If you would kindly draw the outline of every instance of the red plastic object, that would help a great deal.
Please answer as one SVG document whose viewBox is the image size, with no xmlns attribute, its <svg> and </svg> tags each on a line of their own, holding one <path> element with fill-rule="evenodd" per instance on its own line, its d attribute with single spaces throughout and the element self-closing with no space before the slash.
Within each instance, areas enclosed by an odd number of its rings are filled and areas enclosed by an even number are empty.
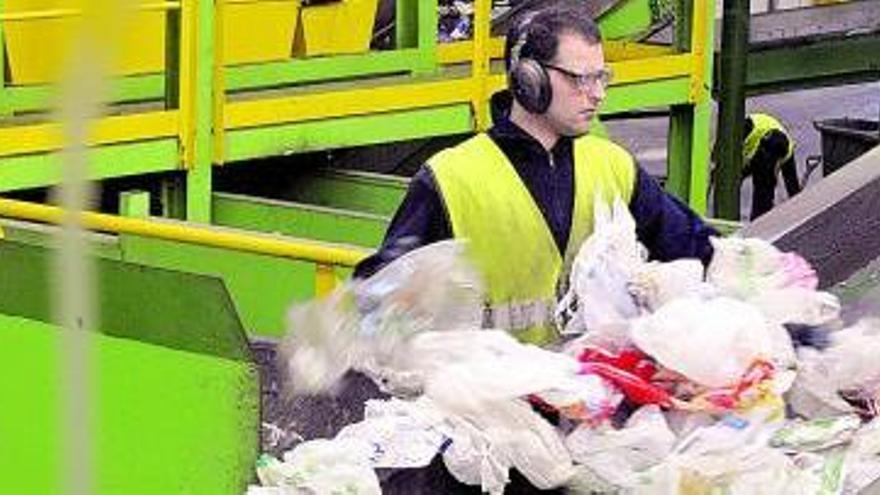
<svg viewBox="0 0 880 495">
<path fill-rule="evenodd" d="M 588 362 L 581 365 L 581 374 L 595 374 L 609 381 L 619 388 L 628 399 L 640 405 L 655 404 L 665 407 L 672 407 L 672 398 L 667 391 L 630 372 L 617 368 L 612 365 L 600 362 Z"/>
<path fill-rule="evenodd" d="M 613 354 L 599 348 L 593 347 L 586 347 L 578 357 L 579 361 L 585 363 L 603 363 L 631 373 L 648 382 L 657 371 L 656 365 L 646 354 L 635 348 L 626 348 L 618 354 Z"/>
</svg>

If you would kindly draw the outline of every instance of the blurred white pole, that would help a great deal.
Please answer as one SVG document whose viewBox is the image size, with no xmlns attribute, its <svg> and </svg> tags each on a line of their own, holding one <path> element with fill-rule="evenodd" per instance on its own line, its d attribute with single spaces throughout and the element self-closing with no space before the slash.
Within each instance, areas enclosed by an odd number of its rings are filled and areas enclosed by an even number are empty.
<svg viewBox="0 0 880 495">
<path fill-rule="evenodd" d="M 93 440 L 97 425 L 96 367 L 92 355 L 95 351 L 93 330 L 97 328 L 95 309 L 93 271 L 86 234 L 80 222 L 80 212 L 91 207 L 94 189 L 88 179 L 89 155 L 86 143 L 95 120 L 100 117 L 106 88 L 106 77 L 112 65 L 113 51 L 118 46 L 124 17 L 122 0 L 79 0 L 75 6 L 82 10 L 82 16 L 72 19 L 73 26 L 60 88 L 61 98 L 59 112 L 65 143 L 61 156 L 61 182 L 56 199 L 66 212 L 60 234 L 56 273 L 55 309 L 58 322 L 62 328 L 61 358 L 62 457 L 61 487 L 64 491 L 76 495 L 85 495 L 95 492 L 95 464 Z"/>
</svg>

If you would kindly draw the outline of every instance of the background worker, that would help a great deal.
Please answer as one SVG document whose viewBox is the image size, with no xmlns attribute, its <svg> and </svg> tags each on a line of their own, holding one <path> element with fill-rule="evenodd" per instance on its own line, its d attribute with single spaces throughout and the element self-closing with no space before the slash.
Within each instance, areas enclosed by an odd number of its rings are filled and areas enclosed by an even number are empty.
<svg viewBox="0 0 880 495">
<path fill-rule="evenodd" d="M 751 177 L 753 185 L 752 205 L 750 219 L 754 220 L 771 209 L 774 204 L 778 174 L 781 172 L 788 196 L 792 197 L 800 192 L 801 188 L 798 178 L 794 155 L 794 141 L 779 120 L 765 113 L 754 113 L 746 117 L 744 132 L 745 138 L 743 149 L 743 168 L 741 181 Z"/>
<path fill-rule="evenodd" d="M 565 288 L 567 268 L 584 240 L 592 231 L 593 201 L 598 191 L 608 203 L 617 195 L 627 204 L 636 221 L 638 238 L 648 249 L 652 259 L 667 260 L 692 256 L 707 263 L 713 253 L 708 238 L 716 233 L 680 201 L 664 192 L 624 149 L 607 140 L 586 134 L 591 120 L 597 114 L 610 79 L 597 26 L 578 2 L 553 2 L 526 14 L 507 34 L 505 54 L 509 89 L 492 96 L 493 128 L 432 156 L 414 177 L 378 252 L 357 266 L 355 277 L 366 277 L 410 249 L 453 237 L 468 239 L 470 253 L 486 284 L 487 298 L 483 326 L 505 328 L 523 341 L 544 344 L 556 338 L 551 319 L 558 293 Z"/>
</svg>

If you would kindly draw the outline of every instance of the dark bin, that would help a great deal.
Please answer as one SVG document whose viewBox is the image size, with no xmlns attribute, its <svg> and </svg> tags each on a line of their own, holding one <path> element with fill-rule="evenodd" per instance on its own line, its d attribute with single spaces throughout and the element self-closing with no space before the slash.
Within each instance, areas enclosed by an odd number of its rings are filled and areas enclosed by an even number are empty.
<svg viewBox="0 0 880 495">
<path fill-rule="evenodd" d="M 827 176 L 849 162 L 860 156 L 880 143 L 880 122 L 858 119 L 850 119 L 845 118 L 814 121 L 814 126 L 821 134 L 823 176 Z"/>
</svg>

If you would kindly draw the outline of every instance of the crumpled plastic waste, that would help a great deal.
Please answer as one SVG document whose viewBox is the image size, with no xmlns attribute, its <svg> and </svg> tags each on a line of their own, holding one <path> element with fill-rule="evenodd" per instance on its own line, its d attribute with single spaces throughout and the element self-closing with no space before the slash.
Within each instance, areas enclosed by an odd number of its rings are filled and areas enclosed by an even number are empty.
<svg viewBox="0 0 880 495">
<path fill-rule="evenodd" d="M 370 453 L 370 446 L 364 442 L 353 440 L 331 440 L 318 439 L 299 444 L 284 455 L 283 462 L 266 454 L 257 461 L 257 475 L 263 487 L 274 487 L 286 490 L 282 493 L 354 493 L 368 495 L 380 495 L 381 491 L 377 475 L 368 461 Z"/>
<path fill-rule="evenodd" d="M 471 449 L 458 449 L 455 439 L 444 455 L 444 461 L 449 470 L 459 481 L 470 484 L 480 484 L 485 492 L 502 493 L 509 467 L 515 467 L 535 487 L 541 489 L 557 488 L 567 483 L 574 474 L 574 466 L 558 432 L 522 400 L 508 400 L 494 404 L 491 410 L 459 416 L 483 434 L 482 438 L 470 434 L 471 440 L 476 442 L 471 444 Z M 485 476 L 486 470 L 499 468 L 504 472 L 504 484 L 499 484 L 497 476 Z M 461 462 L 463 450 L 465 459 L 471 456 L 466 451 L 476 452 L 481 462 Z"/>
<path fill-rule="evenodd" d="M 288 312 L 288 331 L 279 348 L 279 352 L 288 381 L 285 385 L 297 392 L 319 392 L 329 390 L 348 369 L 361 369 L 368 373 L 381 375 L 387 361 L 393 358 L 407 339 L 421 332 L 479 328 L 482 316 L 483 290 L 479 276 L 464 254 L 464 244 L 459 241 L 443 241 L 408 253 L 388 265 L 367 280 L 355 280 L 344 285 L 323 299 L 295 305 Z"/>
<path fill-rule="evenodd" d="M 864 319 L 852 326 L 830 334 L 831 345 L 821 352 L 808 348 L 799 350 L 799 373 L 788 396 L 788 401 L 793 411 L 800 416 L 810 419 L 837 415 L 842 413 L 855 412 L 866 418 L 877 416 L 876 400 L 880 395 L 880 370 L 876 357 L 880 351 L 880 319 Z"/>
<path fill-rule="evenodd" d="M 560 321 L 562 335 L 578 335 L 588 331 L 599 338 L 606 337 L 605 347 L 613 347 L 615 343 L 626 343 L 625 331 L 628 319 L 638 316 L 641 312 L 628 288 L 629 282 L 648 257 L 644 247 L 638 243 L 635 230 L 635 222 L 624 203 L 617 197 L 611 207 L 600 197 L 594 204 L 594 233 L 585 240 L 572 264 L 569 288 L 558 304 L 556 318 Z"/>
<path fill-rule="evenodd" d="M 644 264 L 637 269 L 628 285 L 628 290 L 639 307 L 651 312 L 656 311 L 662 306 L 677 298 L 689 295 L 707 299 L 714 296 L 717 292 L 715 288 L 704 281 L 704 268 L 702 262 L 696 259 L 682 259 L 669 262 L 649 262 Z"/>
<path fill-rule="evenodd" d="M 634 320 L 630 334 L 637 347 L 654 358 L 662 365 L 683 375 L 693 381 L 708 387 L 722 387 L 734 385 L 755 361 L 784 362 L 793 361 L 793 351 L 787 334 L 783 328 L 768 324 L 761 313 L 749 304 L 733 299 L 721 297 L 709 300 L 687 297 L 674 300 L 649 316 Z"/>
<path fill-rule="evenodd" d="M 444 417 L 437 409 L 432 407 L 429 399 L 421 398 L 415 401 L 405 401 L 393 398 L 389 400 L 370 400 L 365 404 L 365 420 L 344 427 L 335 438 L 339 440 L 350 440 L 358 442 L 366 442 L 370 447 L 369 463 L 374 468 L 414 468 L 427 466 L 438 452 L 442 451 L 450 440 L 443 426 Z"/>
<path fill-rule="evenodd" d="M 671 493 L 732 493 L 737 494 L 818 493 L 823 484 L 823 475 L 809 470 L 800 469 L 793 460 L 780 451 L 767 446 L 767 441 L 783 423 L 784 417 L 779 407 L 771 404 L 755 408 L 745 414 L 727 414 L 718 421 L 682 434 L 667 457 L 637 477 L 638 485 L 630 492 L 642 494 Z"/>
<path fill-rule="evenodd" d="M 816 290 L 818 286 L 818 279 L 812 267 L 801 257 L 795 253 L 781 251 L 767 241 L 754 238 L 727 237 L 710 239 L 715 251 L 707 269 L 706 280 L 719 290 L 720 294 L 746 301 L 758 308 L 770 322 L 775 324 L 796 323 L 817 326 L 829 324 L 840 317 L 840 304 L 838 298 L 832 294 Z"/>
<path fill-rule="evenodd" d="M 815 291 L 818 286 L 818 279 L 814 270 L 804 259 L 795 253 L 784 253 L 767 241 L 757 238 L 729 237 L 710 239 L 714 250 L 712 259 L 707 269 L 707 280 L 725 294 L 742 299 L 750 299 L 753 295 L 774 289 L 789 288 L 802 288 Z"/>
<path fill-rule="evenodd" d="M 638 474 L 659 463 L 670 453 L 676 440 L 674 433 L 670 430 L 660 409 L 655 406 L 646 406 L 636 411 L 621 429 L 598 429 L 583 427 L 576 429 L 566 437 L 565 443 L 578 467 L 578 472 L 575 476 L 576 493 L 606 492 L 616 490 L 633 488 L 637 482 Z"/>
<path fill-rule="evenodd" d="M 782 427 L 770 440 L 770 446 L 796 452 L 821 450 L 850 442 L 861 425 L 860 417 L 853 415 L 842 416 L 804 421 L 793 421 Z"/>
</svg>

